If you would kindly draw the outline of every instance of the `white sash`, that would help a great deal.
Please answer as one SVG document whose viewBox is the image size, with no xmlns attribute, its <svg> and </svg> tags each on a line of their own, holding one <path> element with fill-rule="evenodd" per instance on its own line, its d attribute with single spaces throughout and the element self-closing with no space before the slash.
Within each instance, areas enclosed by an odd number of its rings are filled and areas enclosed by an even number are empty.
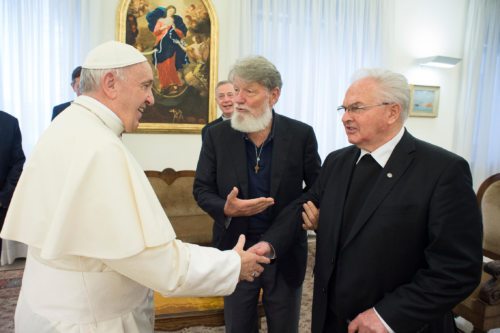
<svg viewBox="0 0 500 333">
<path fill-rule="evenodd" d="M 138 307 L 144 305 L 148 300 L 149 289 L 124 276 L 113 271 L 103 272 L 82 272 L 61 270 L 53 268 L 39 262 L 28 253 L 22 284 L 22 296 L 33 312 L 51 321 L 78 324 L 94 324 L 121 316 L 131 312 Z"/>
</svg>

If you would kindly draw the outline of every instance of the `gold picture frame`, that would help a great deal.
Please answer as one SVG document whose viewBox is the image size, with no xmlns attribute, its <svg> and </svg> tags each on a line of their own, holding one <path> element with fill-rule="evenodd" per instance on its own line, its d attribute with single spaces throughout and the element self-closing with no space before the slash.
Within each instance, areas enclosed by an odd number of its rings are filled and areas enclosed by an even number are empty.
<svg viewBox="0 0 500 333">
<path fill-rule="evenodd" d="M 438 113 L 439 104 L 440 86 L 435 86 L 410 85 L 410 97 L 409 116 L 414 117 L 437 117 Z"/>
<path fill-rule="evenodd" d="M 218 49 L 217 51 L 218 24 L 213 5 L 210 0 L 121 0 L 117 10 L 116 39 L 134 46 L 145 55 L 153 70 L 154 76 L 153 93 L 156 103 L 152 106 L 148 106 L 140 122 L 137 132 L 170 133 L 199 133 L 204 125 L 216 118 L 216 107 L 214 92 L 217 79 Z"/>
</svg>

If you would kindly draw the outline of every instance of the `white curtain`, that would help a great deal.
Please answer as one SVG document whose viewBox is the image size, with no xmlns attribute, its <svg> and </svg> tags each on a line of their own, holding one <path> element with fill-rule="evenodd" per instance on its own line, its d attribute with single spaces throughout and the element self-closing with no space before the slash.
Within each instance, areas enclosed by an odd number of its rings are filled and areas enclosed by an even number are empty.
<svg viewBox="0 0 500 333">
<path fill-rule="evenodd" d="M 234 42 L 234 55 L 225 55 L 230 59 L 252 54 L 260 54 L 270 59 L 282 73 L 284 84 L 282 95 L 276 108 L 277 112 L 301 120 L 314 126 L 320 146 L 320 154 L 324 158 L 328 152 L 347 144 L 340 119 L 335 110 L 340 105 L 351 75 L 357 68 L 380 66 L 384 49 L 381 38 L 386 35 L 382 17 L 392 10 L 392 0 L 233 0 L 223 4 L 236 14 L 231 25 L 237 27 L 232 38 Z M 74 99 L 70 84 L 71 71 L 83 61 L 82 57 L 92 44 L 98 44 L 91 39 L 98 35 L 106 40 L 115 36 L 103 37 L 94 31 L 95 22 L 110 25 L 112 31 L 114 20 L 105 18 L 103 13 L 114 13 L 117 1 L 77 0 L 0 0 L 0 26 L 4 32 L 0 46 L 0 109 L 12 114 L 19 119 L 23 136 L 23 145 L 28 156 L 42 132 L 49 124 L 53 105 Z"/>
<path fill-rule="evenodd" d="M 471 0 L 469 6 L 466 27 L 466 36 L 464 50 L 462 80 L 455 127 L 454 150 L 470 161 L 476 189 L 481 182 L 492 174 L 500 172 L 500 151 L 499 147 L 500 135 L 500 0 Z"/>
<path fill-rule="evenodd" d="M 341 104 L 351 76 L 355 70 L 364 67 L 381 67 L 384 46 L 382 44 L 385 28 L 382 15 L 393 9 L 392 0 L 271 0 L 243 0 L 238 6 L 237 16 L 241 18 L 238 40 L 240 56 L 252 55 L 263 55 L 275 64 L 281 73 L 284 83 L 280 99 L 275 108 L 278 113 L 306 122 L 314 127 L 319 144 L 320 154 L 323 160 L 330 151 L 347 145 L 346 136 L 336 109 Z"/>
<path fill-rule="evenodd" d="M 71 74 L 72 70 L 81 63 L 80 38 L 80 0 L 0 0 L 0 30 L 2 34 L 0 42 L 0 109 L 14 115 L 19 121 L 23 138 L 23 148 L 27 157 L 41 134 L 50 123 L 53 106 L 74 99 L 74 94 L 70 86 Z M 26 256 L 26 245 L 15 241 L 3 240 L 0 265 L 10 264 L 17 258 Z"/>
<path fill-rule="evenodd" d="M 0 0 L 0 30 L 2 34 L 0 45 L 0 109 L 13 115 L 19 120 L 23 137 L 23 145 L 25 153 L 28 157 L 40 135 L 50 123 L 52 106 L 71 100 L 75 97 L 70 85 L 71 73 L 74 68 L 81 64 L 80 37 L 80 0 Z"/>
</svg>

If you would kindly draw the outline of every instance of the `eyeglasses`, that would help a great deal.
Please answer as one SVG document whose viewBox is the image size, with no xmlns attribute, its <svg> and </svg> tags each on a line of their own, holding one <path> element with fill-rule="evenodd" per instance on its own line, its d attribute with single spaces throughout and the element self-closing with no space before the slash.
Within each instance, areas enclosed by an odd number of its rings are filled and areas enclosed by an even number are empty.
<svg viewBox="0 0 500 333">
<path fill-rule="evenodd" d="M 347 107 L 342 105 L 337 108 L 337 111 L 341 113 L 346 112 L 357 114 L 360 113 L 365 110 L 371 108 L 384 105 L 389 105 L 393 103 L 385 102 L 383 103 L 374 105 L 356 106 L 347 106 Z"/>
</svg>

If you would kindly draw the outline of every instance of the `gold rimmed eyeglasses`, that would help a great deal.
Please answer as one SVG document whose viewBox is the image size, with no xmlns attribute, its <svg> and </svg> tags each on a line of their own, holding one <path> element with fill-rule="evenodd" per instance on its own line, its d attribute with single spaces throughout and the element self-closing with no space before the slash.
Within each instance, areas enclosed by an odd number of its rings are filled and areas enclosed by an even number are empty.
<svg viewBox="0 0 500 333">
<path fill-rule="evenodd" d="M 369 105 L 353 106 L 355 105 L 348 106 L 344 106 L 342 105 L 337 108 L 337 111 L 343 113 L 343 112 L 347 112 L 356 114 L 368 109 L 371 108 L 380 106 L 393 104 L 394 103 L 385 102 L 383 103 L 373 105 Z"/>
</svg>

